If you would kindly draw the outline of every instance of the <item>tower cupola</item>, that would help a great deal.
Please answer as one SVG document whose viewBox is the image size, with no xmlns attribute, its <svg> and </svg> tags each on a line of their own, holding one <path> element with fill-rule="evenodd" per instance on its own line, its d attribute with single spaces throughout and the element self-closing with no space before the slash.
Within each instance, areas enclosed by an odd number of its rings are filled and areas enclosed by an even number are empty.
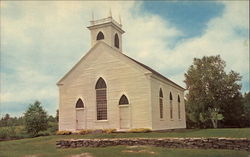
<svg viewBox="0 0 250 157">
<path fill-rule="evenodd" d="M 109 18 L 98 19 L 100 20 L 94 20 L 90 21 L 90 25 L 91 26 L 87 27 L 90 31 L 91 35 L 91 44 L 92 48 L 97 42 L 102 41 L 106 43 L 112 47 L 122 52 L 122 34 L 126 32 L 122 30 L 122 26 L 121 23 L 116 22 L 112 17 L 112 16 L 107 17 Z"/>
</svg>

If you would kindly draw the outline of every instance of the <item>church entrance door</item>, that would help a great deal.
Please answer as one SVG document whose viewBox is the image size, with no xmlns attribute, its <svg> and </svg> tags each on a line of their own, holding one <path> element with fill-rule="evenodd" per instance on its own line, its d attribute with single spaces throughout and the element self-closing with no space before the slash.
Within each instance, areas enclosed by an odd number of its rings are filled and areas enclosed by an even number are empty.
<svg viewBox="0 0 250 157">
<path fill-rule="evenodd" d="M 85 128 L 85 120 L 84 109 L 77 109 L 76 112 L 76 130 L 86 129 Z"/>
<path fill-rule="evenodd" d="M 119 106 L 120 110 L 120 129 L 129 129 L 130 127 L 130 113 L 129 106 L 127 105 L 121 105 Z"/>
</svg>

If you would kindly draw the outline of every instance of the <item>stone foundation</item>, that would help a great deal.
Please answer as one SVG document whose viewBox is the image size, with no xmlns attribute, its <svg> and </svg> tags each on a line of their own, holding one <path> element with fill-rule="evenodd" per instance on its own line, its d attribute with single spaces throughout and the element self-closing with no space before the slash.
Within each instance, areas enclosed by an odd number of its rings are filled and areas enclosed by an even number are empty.
<svg viewBox="0 0 250 157">
<path fill-rule="evenodd" d="M 222 149 L 241 150 L 250 151 L 250 139 L 244 138 L 157 138 L 159 139 L 153 138 L 124 138 L 116 139 L 118 138 L 114 139 L 78 139 L 74 140 L 74 139 L 63 140 L 57 141 L 57 143 L 56 144 L 58 148 L 66 148 L 87 147 L 104 147 L 108 146 L 127 145 L 131 146 L 136 145 L 150 145 L 159 147 L 172 148 L 188 148 L 209 149 Z"/>
</svg>

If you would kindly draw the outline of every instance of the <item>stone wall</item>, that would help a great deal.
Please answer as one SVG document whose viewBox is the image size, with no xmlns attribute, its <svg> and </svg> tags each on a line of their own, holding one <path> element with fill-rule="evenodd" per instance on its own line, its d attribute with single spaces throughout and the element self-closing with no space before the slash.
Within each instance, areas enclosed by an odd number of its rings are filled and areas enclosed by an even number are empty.
<svg viewBox="0 0 250 157">
<path fill-rule="evenodd" d="M 58 148 L 66 148 L 87 147 L 104 147 L 108 146 L 125 145 L 133 146 L 134 145 L 150 145 L 159 147 L 172 148 L 189 148 L 210 149 L 224 149 L 239 150 L 243 150 L 250 151 L 250 139 L 244 138 L 157 138 L 159 139 L 151 138 L 121 138 L 117 139 L 78 139 L 74 140 L 74 139 L 63 140 L 57 141 L 56 145 L 57 145 Z"/>
</svg>

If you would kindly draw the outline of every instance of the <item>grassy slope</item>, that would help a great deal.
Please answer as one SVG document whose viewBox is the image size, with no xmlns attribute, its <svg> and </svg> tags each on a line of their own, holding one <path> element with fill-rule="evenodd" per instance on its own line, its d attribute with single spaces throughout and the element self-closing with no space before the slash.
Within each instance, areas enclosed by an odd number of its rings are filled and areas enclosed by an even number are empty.
<svg viewBox="0 0 250 157">
<path fill-rule="evenodd" d="M 250 153 L 250 152 L 242 151 L 220 150 L 209 150 L 187 149 L 171 149 L 152 147 L 144 147 L 139 149 L 141 149 L 156 152 L 155 154 L 143 153 L 135 153 L 123 152 L 123 151 L 129 149 L 125 146 L 121 146 L 101 148 L 86 148 L 64 149 L 56 149 L 55 142 L 60 139 L 69 138 L 92 138 L 125 137 L 188 137 L 209 137 L 214 136 L 233 137 L 249 137 L 250 132 L 250 128 L 246 129 L 221 129 L 193 130 L 189 130 L 182 132 L 153 133 L 139 133 L 119 134 L 99 135 L 101 134 L 82 136 L 78 135 L 62 136 L 49 136 L 18 140 L 10 141 L 0 142 L 0 157 L 23 157 L 26 155 L 37 155 L 40 157 L 47 157 L 51 156 L 55 157 L 68 156 L 71 154 L 79 154 L 83 152 L 88 152 L 92 154 L 96 157 L 127 156 L 134 156 L 138 157 L 143 156 L 143 157 L 152 156 L 173 156 L 198 157 L 202 156 L 211 157 L 220 157 L 224 156 L 231 157 L 247 157 Z"/>
</svg>

